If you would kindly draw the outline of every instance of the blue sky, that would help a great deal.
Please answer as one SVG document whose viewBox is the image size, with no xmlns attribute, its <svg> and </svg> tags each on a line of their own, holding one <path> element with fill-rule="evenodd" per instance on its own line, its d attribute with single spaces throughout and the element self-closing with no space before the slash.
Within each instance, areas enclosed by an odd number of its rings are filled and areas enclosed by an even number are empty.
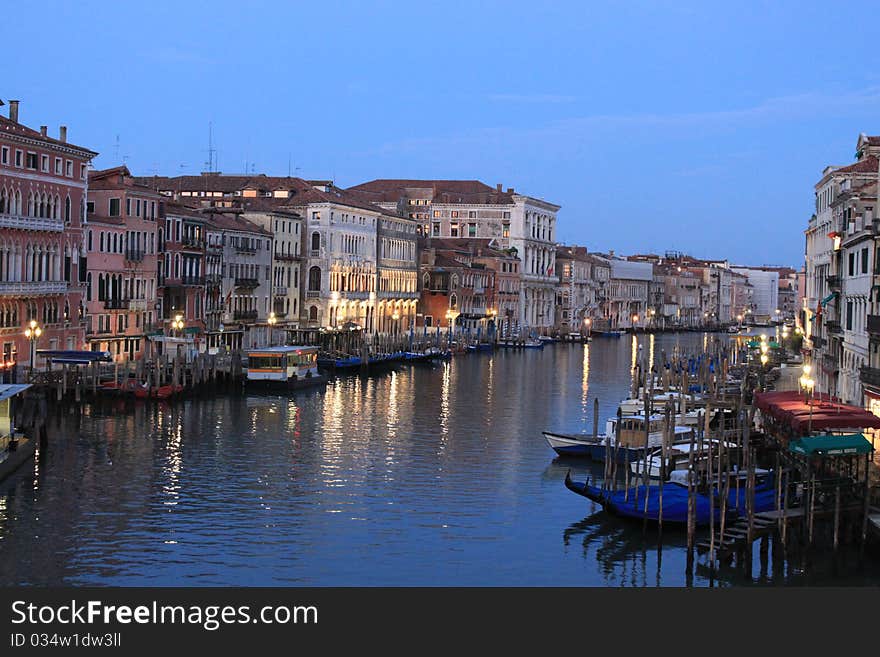
<svg viewBox="0 0 880 657">
<path fill-rule="evenodd" d="M 342 187 L 378 177 L 479 179 L 560 203 L 559 239 L 621 253 L 676 250 L 749 264 L 802 264 L 803 229 L 813 207 L 813 186 L 825 165 L 851 162 L 859 132 L 880 134 L 880 60 L 873 32 L 879 18 L 876 3 L 764 2 L 558 2 L 548 6 L 513 2 L 166 2 L 137 3 L 79 2 L 14 3 L 4 7 L 7 64 L 0 79 L 0 98 L 22 100 L 21 120 L 31 126 L 67 124 L 71 140 L 100 152 L 95 166 L 108 167 L 123 161 L 137 174 L 198 173 L 207 159 L 208 123 L 212 123 L 220 170 L 333 178 Z"/>
</svg>

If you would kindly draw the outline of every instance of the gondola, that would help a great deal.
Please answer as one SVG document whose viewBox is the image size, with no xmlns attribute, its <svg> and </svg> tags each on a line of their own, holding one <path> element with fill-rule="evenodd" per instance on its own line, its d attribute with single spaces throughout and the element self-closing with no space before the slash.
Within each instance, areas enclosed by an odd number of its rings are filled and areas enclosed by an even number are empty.
<svg viewBox="0 0 880 657">
<path fill-rule="evenodd" d="M 612 491 L 589 485 L 589 480 L 582 483 L 572 481 L 570 470 L 566 473 L 565 486 L 573 492 L 599 504 L 609 513 L 625 518 L 653 522 L 657 522 L 659 517 L 660 498 L 658 486 L 639 486 L 629 490 L 628 494 L 623 490 Z M 686 524 L 688 517 L 688 490 L 685 486 L 670 484 L 663 489 L 663 522 L 673 524 Z M 716 523 L 721 521 L 720 500 L 716 497 L 713 509 L 710 513 L 710 497 L 704 493 L 695 493 L 695 521 L 698 526 L 708 525 L 713 514 Z M 773 510 L 776 504 L 774 484 L 771 477 L 766 482 L 755 488 L 754 501 L 754 511 L 758 513 Z M 745 511 L 745 496 L 742 490 L 738 491 L 731 489 L 728 495 L 726 520 L 732 520 Z M 644 502 L 647 494 L 647 510 Z"/>
</svg>

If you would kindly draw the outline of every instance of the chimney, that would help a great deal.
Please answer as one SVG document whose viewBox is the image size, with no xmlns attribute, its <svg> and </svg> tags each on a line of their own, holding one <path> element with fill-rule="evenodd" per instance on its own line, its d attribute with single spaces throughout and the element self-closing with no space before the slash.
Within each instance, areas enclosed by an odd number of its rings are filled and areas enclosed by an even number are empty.
<svg viewBox="0 0 880 657">
<path fill-rule="evenodd" d="M 514 188 L 507 188 L 507 194 L 513 194 L 514 192 Z"/>
<path fill-rule="evenodd" d="M 40 132 L 43 137 L 47 136 L 47 126 L 43 125 L 41 126 L 40 127 Z"/>
<path fill-rule="evenodd" d="M 19 107 L 19 100 L 9 100 L 9 118 L 13 123 L 18 123 Z"/>
<path fill-rule="evenodd" d="M 500 183 L 496 184 L 496 191 L 500 193 L 501 191 L 502 193 L 502 185 L 503 184 Z"/>
<path fill-rule="evenodd" d="M 67 126 L 60 126 L 59 131 L 59 139 L 61 142 L 66 143 L 67 141 Z"/>
</svg>

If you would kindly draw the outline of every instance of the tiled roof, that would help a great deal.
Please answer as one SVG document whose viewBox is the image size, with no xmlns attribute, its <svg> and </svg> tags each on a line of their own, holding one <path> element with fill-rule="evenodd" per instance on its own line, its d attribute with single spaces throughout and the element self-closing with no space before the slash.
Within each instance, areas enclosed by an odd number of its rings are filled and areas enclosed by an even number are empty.
<svg viewBox="0 0 880 657">
<path fill-rule="evenodd" d="M 423 195 L 416 193 L 417 190 L 428 191 L 433 203 L 501 204 L 513 205 L 513 194 L 498 190 L 476 180 L 425 180 L 403 179 L 377 179 L 354 186 L 349 190 L 362 193 L 373 202 L 395 202 L 402 198 L 423 198 Z"/>
<path fill-rule="evenodd" d="M 102 170 L 93 170 L 88 172 L 89 190 L 114 190 L 124 188 L 130 189 L 139 193 L 148 194 L 156 198 L 161 198 L 153 189 L 138 183 L 136 178 L 132 176 L 126 165 L 124 165 Z M 119 180 L 120 175 L 124 180 Z"/>
<path fill-rule="evenodd" d="M 207 218 L 207 222 L 209 226 L 216 229 L 257 233 L 267 235 L 272 234 L 260 226 L 248 220 L 243 218 L 237 213 L 206 212 Z"/>
<path fill-rule="evenodd" d="M 855 163 L 847 166 L 837 168 L 833 170 L 833 174 L 848 173 L 878 173 L 878 157 L 871 155 Z"/>
<path fill-rule="evenodd" d="M 188 217 L 204 221 L 207 219 L 206 215 L 197 208 L 172 201 L 164 201 L 165 216 L 170 215 L 185 217 Z"/>
<path fill-rule="evenodd" d="M 84 147 L 79 146 L 43 135 L 38 131 L 36 131 L 24 125 L 13 121 L 5 117 L 0 116 L 0 134 L 6 133 L 37 140 L 46 143 L 47 146 L 72 148 L 83 152 L 84 155 L 92 157 L 99 154 Z"/>
</svg>

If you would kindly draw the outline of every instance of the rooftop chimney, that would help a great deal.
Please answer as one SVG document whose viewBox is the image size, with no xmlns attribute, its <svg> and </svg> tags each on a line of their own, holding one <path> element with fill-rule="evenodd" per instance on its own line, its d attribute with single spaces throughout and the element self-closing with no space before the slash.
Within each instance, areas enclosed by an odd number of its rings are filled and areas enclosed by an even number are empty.
<svg viewBox="0 0 880 657">
<path fill-rule="evenodd" d="M 40 132 L 43 137 L 47 136 L 47 126 L 43 125 L 41 126 L 40 127 Z"/>
<path fill-rule="evenodd" d="M 514 192 L 514 188 L 507 188 L 507 194 L 513 194 Z"/>
<path fill-rule="evenodd" d="M 496 191 L 500 193 L 501 191 L 502 193 L 502 185 L 503 184 L 500 183 L 496 184 Z"/>
<path fill-rule="evenodd" d="M 60 126 L 59 131 L 59 139 L 61 142 L 66 143 L 67 141 L 67 126 Z"/>
<path fill-rule="evenodd" d="M 19 105 L 19 100 L 9 100 L 9 119 L 13 122 L 18 123 Z"/>
</svg>

